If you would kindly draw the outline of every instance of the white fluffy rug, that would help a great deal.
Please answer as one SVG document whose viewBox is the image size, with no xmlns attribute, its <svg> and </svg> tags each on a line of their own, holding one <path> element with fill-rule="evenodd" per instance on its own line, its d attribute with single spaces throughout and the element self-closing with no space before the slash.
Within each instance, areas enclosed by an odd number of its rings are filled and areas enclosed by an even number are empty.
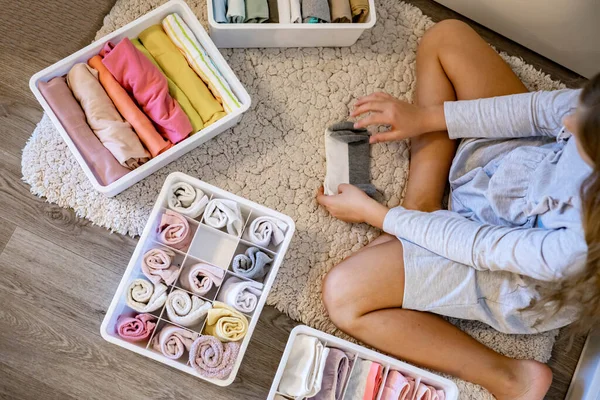
<svg viewBox="0 0 600 400">
<path fill-rule="evenodd" d="M 172 171 L 182 171 L 229 191 L 289 215 L 297 222 L 297 231 L 268 301 L 294 319 L 322 330 L 338 334 L 327 317 L 320 300 L 320 282 L 325 273 L 335 264 L 376 237 L 380 232 L 364 225 L 351 225 L 333 219 L 317 206 L 313 197 L 325 174 L 323 129 L 331 123 L 345 118 L 354 99 L 374 91 L 385 91 L 403 99 L 412 99 L 415 82 L 415 57 L 418 40 L 433 22 L 413 6 L 394 0 L 377 0 L 377 25 L 350 48 L 264 49 L 223 50 L 223 54 L 252 97 L 252 107 L 239 125 L 196 149 L 114 198 L 106 198 L 94 191 L 76 162 L 46 116 L 41 121 L 23 152 L 22 165 L 24 180 L 31 185 L 32 192 L 64 207 L 73 208 L 78 215 L 121 234 L 138 235 L 142 230 L 165 177 Z M 406 143 L 376 144 L 372 150 L 372 179 L 388 206 L 399 204 L 408 172 L 408 148 Z M 509 356 L 548 361 L 557 332 L 528 336 L 500 334 L 480 324 L 467 321 L 455 321 L 460 327 L 485 344 Z M 105 20 L 97 39 L 162 4 L 162 0 L 119 0 Z M 502 55 L 530 89 L 556 89 L 564 86 L 516 58 Z M 492 399 L 491 395 L 479 387 L 456 379 L 464 399 Z M 187 0 L 206 27 L 205 0 Z"/>
</svg>

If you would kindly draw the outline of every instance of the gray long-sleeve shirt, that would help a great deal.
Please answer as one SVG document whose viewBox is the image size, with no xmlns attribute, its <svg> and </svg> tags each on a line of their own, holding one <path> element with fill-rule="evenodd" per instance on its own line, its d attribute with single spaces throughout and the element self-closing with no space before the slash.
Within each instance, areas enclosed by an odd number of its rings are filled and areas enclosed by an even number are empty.
<svg viewBox="0 0 600 400">
<path fill-rule="evenodd" d="M 407 210 L 399 206 L 389 211 L 384 221 L 384 231 L 414 243 L 448 259 L 471 266 L 479 270 L 507 271 L 546 281 L 558 280 L 577 271 L 584 265 L 587 249 L 581 222 L 580 187 L 592 170 L 578 154 L 574 137 L 563 128 L 562 118 L 575 110 L 580 90 L 561 90 L 550 92 L 536 92 L 469 101 L 445 102 L 444 107 L 449 136 L 453 138 L 479 138 L 464 140 L 457 152 L 450 174 L 451 194 L 450 209 L 429 213 Z"/>
</svg>

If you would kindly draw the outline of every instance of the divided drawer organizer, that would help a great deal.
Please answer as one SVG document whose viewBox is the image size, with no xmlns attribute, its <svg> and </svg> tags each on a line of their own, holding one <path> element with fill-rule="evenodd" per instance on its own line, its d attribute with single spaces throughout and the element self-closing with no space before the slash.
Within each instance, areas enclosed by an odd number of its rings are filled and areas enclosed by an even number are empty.
<svg viewBox="0 0 600 400">
<path fill-rule="evenodd" d="M 293 235 L 295 228 L 293 220 L 289 217 L 220 189 L 182 173 L 176 172 L 168 176 L 129 264 L 126 270 L 101 326 L 101 335 L 108 341 L 150 358 L 206 380 L 220 386 L 227 386 L 233 382 L 269 292 Z M 167 358 L 160 350 L 156 350 L 152 345 L 155 336 L 166 326 L 175 326 L 191 331 L 194 335 L 205 334 L 206 318 L 190 326 L 180 326 L 172 321 L 163 306 L 149 313 L 153 315 L 157 324 L 150 338 L 139 342 L 126 341 L 116 332 L 116 326 L 119 316 L 132 317 L 140 312 L 134 311 L 127 303 L 128 288 L 135 279 L 148 279 L 141 269 L 143 256 L 148 250 L 156 248 L 171 250 L 175 255 L 172 265 L 176 266 L 178 275 L 174 284 L 168 286 L 167 294 L 177 289 L 211 303 L 218 297 L 222 285 L 212 288 L 208 293 L 201 295 L 194 294 L 182 287 L 181 282 L 192 265 L 207 263 L 225 270 L 224 283 L 233 278 L 248 282 L 252 281 L 232 272 L 232 260 L 235 255 L 244 253 L 249 247 L 256 247 L 273 259 L 266 277 L 256 280 L 264 285 L 256 306 L 252 312 L 244 313 L 249 323 L 246 335 L 241 339 L 239 352 L 229 376 L 222 378 L 208 378 L 199 374 L 190 364 L 188 350 L 178 359 Z M 234 235 L 230 234 L 224 229 L 218 229 L 206 224 L 202 214 L 194 219 L 186 217 L 193 238 L 188 246 L 178 250 L 161 243 L 157 237 L 157 229 L 161 222 L 161 217 L 169 208 L 168 198 L 171 186 L 181 181 L 201 190 L 211 199 L 222 199 L 234 201 L 240 206 L 242 217 L 242 234 Z M 275 247 L 271 242 L 266 247 L 256 245 L 245 238 L 251 224 L 257 217 L 272 217 L 287 224 L 282 242 Z"/>
<path fill-rule="evenodd" d="M 280 383 L 296 338 L 300 335 L 304 335 L 316 338 L 327 348 L 335 348 L 344 351 L 349 357 L 355 361 L 358 359 L 367 360 L 379 363 L 383 366 L 383 379 L 377 395 L 374 399 L 378 400 L 381 398 L 384 386 L 389 372 L 394 370 L 400 372 L 403 376 L 418 379 L 422 382 L 436 389 L 445 391 L 445 400 L 457 400 L 459 391 L 455 383 L 438 375 L 358 345 L 314 329 L 304 325 L 300 325 L 293 329 L 289 338 L 273 382 L 267 399 L 272 400 L 276 398 L 293 399 L 293 398 L 282 394 L 278 391 Z M 347 387 L 343 387 L 344 399 L 348 399 L 346 391 Z M 356 362 L 351 365 L 348 376 L 351 374 Z"/>
<path fill-rule="evenodd" d="M 183 0 L 172 0 L 165 4 L 73 54 L 48 67 L 32 76 L 29 84 L 31 90 L 55 126 L 89 179 L 94 189 L 108 196 L 114 196 L 118 194 L 203 143 L 239 123 L 243 114 L 248 110 L 251 100 L 247 92 L 224 59 L 188 5 Z M 83 157 L 38 89 L 38 83 L 48 81 L 55 77 L 65 75 L 77 63 L 86 63 L 88 59 L 98 54 L 107 41 L 115 43 L 126 37 L 135 38 L 143 31 L 150 26 L 161 23 L 163 19 L 173 13 L 177 13 L 186 23 L 212 60 L 216 67 L 228 83 L 240 102 L 241 107 L 234 110 L 213 124 L 206 127 L 117 180 L 104 187 L 95 176 L 86 163 Z"/>
<path fill-rule="evenodd" d="M 345 47 L 353 45 L 365 30 L 373 27 L 376 22 L 375 0 L 369 0 L 369 15 L 365 23 L 320 23 L 316 24 L 302 23 L 225 23 L 217 23 L 214 16 L 213 0 L 207 0 L 207 7 L 210 35 L 217 48 L 248 48 L 271 47 Z M 287 0 L 277 0 L 281 2 Z"/>
</svg>

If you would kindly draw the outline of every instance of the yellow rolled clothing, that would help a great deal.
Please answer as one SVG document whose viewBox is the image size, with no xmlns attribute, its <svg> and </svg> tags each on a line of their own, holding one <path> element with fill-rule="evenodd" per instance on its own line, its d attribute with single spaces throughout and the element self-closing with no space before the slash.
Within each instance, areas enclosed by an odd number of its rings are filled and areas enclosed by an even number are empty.
<svg viewBox="0 0 600 400">
<path fill-rule="evenodd" d="M 164 74 L 164 72 L 160 66 L 145 47 L 142 44 L 139 39 L 130 39 L 131 43 L 147 57 L 165 76 L 168 84 L 169 94 L 177 101 L 192 124 L 193 133 L 197 132 L 203 128 L 204 124 L 201 117 L 195 109 L 186 95 L 169 77 Z"/>
<path fill-rule="evenodd" d="M 238 311 L 226 304 L 219 301 L 213 301 L 213 308 L 209 309 L 208 312 L 204 331 L 208 334 L 216 337 L 223 342 L 238 341 L 244 338 L 247 332 L 249 323 L 246 317 Z"/>
<path fill-rule="evenodd" d="M 201 79 L 188 64 L 185 58 L 165 33 L 161 25 L 153 25 L 140 33 L 139 38 L 144 47 L 148 50 L 165 74 L 168 77 L 184 92 L 195 109 L 201 117 L 205 126 L 210 125 L 226 115 L 222 105 L 218 102 Z"/>
</svg>

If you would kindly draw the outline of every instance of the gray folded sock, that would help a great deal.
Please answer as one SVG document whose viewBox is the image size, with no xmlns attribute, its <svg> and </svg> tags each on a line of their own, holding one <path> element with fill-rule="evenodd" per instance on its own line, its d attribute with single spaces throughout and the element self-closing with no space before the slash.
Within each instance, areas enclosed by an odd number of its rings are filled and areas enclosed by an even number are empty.
<svg viewBox="0 0 600 400">
<path fill-rule="evenodd" d="M 318 21 L 319 22 L 331 22 L 331 18 L 328 0 L 302 0 L 301 3 L 302 14 L 303 22 L 306 23 Z"/>
<path fill-rule="evenodd" d="M 256 247 L 251 247 L 246 250 L 245 254 L 239 254 L 234 257 L 232 264 L 232 270 L 239 275 L 249 279 L 260 281 L 267 275 L 268 269 L 273 259 Z"/>
<path fill-rule="evenodd" d="M 366 129 L 354 129 L 354 124 L 348 121 L 344 121 L 333 125 L 328 128 L 326 132 L 326 146 L 327 172 L 325 182 L 325 193 L 329 195 L 338 193 L 337 188 L 340 183 L 349 183 L 358 187 L 370 196 L 374 196 L 376 192 L 375 188 L 370 182 L 370 153 L 369 134 Z"/>
</svg>

